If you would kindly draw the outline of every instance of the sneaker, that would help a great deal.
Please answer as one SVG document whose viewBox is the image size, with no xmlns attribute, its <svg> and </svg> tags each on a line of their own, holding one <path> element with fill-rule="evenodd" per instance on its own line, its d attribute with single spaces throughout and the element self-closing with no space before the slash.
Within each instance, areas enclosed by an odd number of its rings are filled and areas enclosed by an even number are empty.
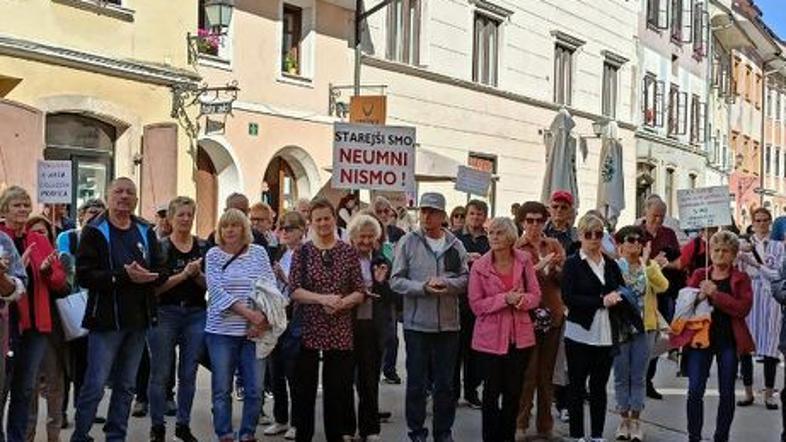
<svg viewBox="0 0 786 442">
<path fill-rule="evenodd" d="M 262 413 L 259 418 L 258 425 L 264 425 L 268 426 L 274 424 L 273 419 L 265 414 L 263 413 Z"/>
<path fill-rule="evenodd" d="M 168 416 L 173 417 L 177 415 L 177 405 L 175 401 L 176 400 L 170 399 L 168 401 L 167 399 L 165 406 L 166 406 L 165 415 Z"/>
<path fill-rule="evenodd" d="M 663 395 L 658 392 L 654 387 L 655 386 L 651 383 L 647 383 L 646 390 L 646 396 L 649 398 L 657 400 L 661 400 L 663 399 Z"/>
<path fill-rule="evenodd" d="M 402 383 L 401 379 L 397 373 L 391 373 L 389 374 L 385 374 L 383 378 L 384 382 L 389 384 L 398 385 Z"/>
<path fill-rule="evenodd" d="M 286 432 L 283 437 L 287 440 L 295 440 L 296 438 L 296 428 L 294 427 L 290 427 Z"/>
<path fill-rule="evenodd" d="M 627 418 L 622 418 L 619 424 L 615 434 L 615 440 L 620 441 L 626 441 L 630 440 L 631 432 L 631 421 Z"/>
<path fill-rule="evenodd" d="M 379 421 L 382 423 L 387 423 L 390 419 L 392 417 L 392 413 L 390 412 L 381 411 L 377 413 Z"/>
<path fill-rule="evenodd" d="M 135 402 L 132 411 L 132 416 L 137 417 L 144 417 L 147 415 L 148 411 L 148 404 L 144 402 L 137 402 L 139 401 Z"/>
<path fill-rule="evenodd" d="M 192 434 L 189 426 L 180 424 L 176 424 L 175 437 L 185 442 L 199 442 L 193 434 Z"/>
<path fill-rule="evenodd" d="M 482 403 L 476 394 L 473 395 L 465 396 L 465 400 L 469 407 L 473 409 L 481 409 L 482 407 Z"/>
<path fill-rule="evenodd" d="M 565 423 L 569 422 L 569 413 L 567 409 L 561 409 L 563 410 L 559 410 L 559 417 L 560 421 L 565 422 Z"/>
<path fill-rule="evenodd" d="M 166 442 L 166 431 L 164 425 L 154 425 L 150 431 L 150 435 L 149 442 Z"/>
<path fill-rule="evenodd" d="M 104 424 L 106 423 L 106 419 L 105 417 L 97 416 L 94 419 L 93 423 L 96 424 Z"/>
<path fill-rule="evenodd" d="M 271 436 L 278 435 L 286 432 L 290 427 L 286 424 L 273 423 L 273 424 L 267 427 L 263 432 L 264 435 Z"/>
<path fill-rule="evenodd" d="M 641 421 L 638 419 L 631 419 L 629 424 L 630 432 L 630 442 L 643 442 L 643 431 L 641 425 Z"/>
</svg>

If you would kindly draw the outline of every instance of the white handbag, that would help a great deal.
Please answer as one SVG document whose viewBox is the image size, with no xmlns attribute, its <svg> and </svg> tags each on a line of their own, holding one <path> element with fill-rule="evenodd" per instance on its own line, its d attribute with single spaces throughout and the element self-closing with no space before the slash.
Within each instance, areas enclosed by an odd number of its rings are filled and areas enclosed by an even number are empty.
<svg viewBox="0 0 786 442">
<path fill-rule="evenodd" d="M 87 302 L 87 290 L 81 290 L 63 298 L 56 299 L 56 304 L 64 332 L 65 340 L 69 341 L 86 336 L 89 330 L 82 328 L 82 322 L 85 314 Z"/>
</svg>

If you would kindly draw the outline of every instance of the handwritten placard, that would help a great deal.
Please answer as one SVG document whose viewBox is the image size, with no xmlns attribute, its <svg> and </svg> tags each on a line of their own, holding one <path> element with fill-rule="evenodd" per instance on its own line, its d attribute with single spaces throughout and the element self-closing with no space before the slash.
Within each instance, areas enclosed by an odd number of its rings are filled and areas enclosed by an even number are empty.
<svg viewBox="0 0 786 442">
<path fill-rule="evenodd" d="M 71 161 L 63 160 L 38 160 L 38 202 L 42 204 L 70 204 L 72 201 L 72 165 Z"/>
<path fill-rule="evenodd" d="M 731 214 L 729 188 L 725 186 L 678 190 L 677 194 L 680 219 L 680 227 L 685 230 L 692 230 L 731 225 Z"/>
<path fill-rule="evenodd" d="M 492 176 L 489 172 L 462 165 L 461 164 L 458 168 L 455 190 L 481 196 L 487 196 L 489 192 L 489 187 L 491 182 Z"/>
</svg>

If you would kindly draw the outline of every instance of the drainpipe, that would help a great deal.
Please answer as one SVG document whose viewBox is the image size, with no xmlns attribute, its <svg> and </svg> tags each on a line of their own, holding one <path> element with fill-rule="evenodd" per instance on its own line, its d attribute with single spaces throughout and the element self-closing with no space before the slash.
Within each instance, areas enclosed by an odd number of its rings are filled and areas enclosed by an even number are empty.
<svg viewBox="0 0 786 442">
<path fill-rule="evenodd" d="M 762 95 L 761 112 L 762 116 L 761 121 L 761 131 L 760 138 L 761 138 L 760 149 L 760 207 L 764 207 L 765 185 L 765 179 L 764 175 L 765 171 L 765 157 L 764 153 L 766 148 L 765 145 L 766 140 L 765 131 L 767 117 L 766 113 L 767 105 L 767 84 L 768 78 L 771 72 L 765 72 L 766 64 L 762 64 Z"/>
</svg>

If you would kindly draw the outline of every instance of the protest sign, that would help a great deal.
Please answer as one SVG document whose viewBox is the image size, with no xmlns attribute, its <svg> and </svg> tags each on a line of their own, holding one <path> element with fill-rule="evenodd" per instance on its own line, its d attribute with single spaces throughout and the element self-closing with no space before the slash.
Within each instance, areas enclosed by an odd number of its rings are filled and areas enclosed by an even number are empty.
<svg viewBox="0 0 786 442">
<path fill-rule="evenodd" d="M 729 188 L 725 186 L 678 190 L 677 194 L 681 228 L 685 230 L 692 230 L 731 225 L 731 216 Z"/>
<path fill-rule="evenodd" d="M 415 151 L 416 133 L 414 127 L 400 127 L 359 124 L 334 123 L 334 140 L 332 178 L 332 187 L 339 189 L 362 189 L 415 192 Z"/>
<path fill-rule="evenodd" d="M 38 202 L 42 204 L 70 204 L 72 201 L 72 165 L 71 161 L 56 161 L 38 160 Z"/>
<path fill-rule="evenodd" d="M 489 188 L 492 177 L 491 173 L 466 166 L 460 165 L 458 169 L 457 177 L 455 186 L 455 190 L 481 196 L 487 196 L 489 192 Z"/>
</svg>

